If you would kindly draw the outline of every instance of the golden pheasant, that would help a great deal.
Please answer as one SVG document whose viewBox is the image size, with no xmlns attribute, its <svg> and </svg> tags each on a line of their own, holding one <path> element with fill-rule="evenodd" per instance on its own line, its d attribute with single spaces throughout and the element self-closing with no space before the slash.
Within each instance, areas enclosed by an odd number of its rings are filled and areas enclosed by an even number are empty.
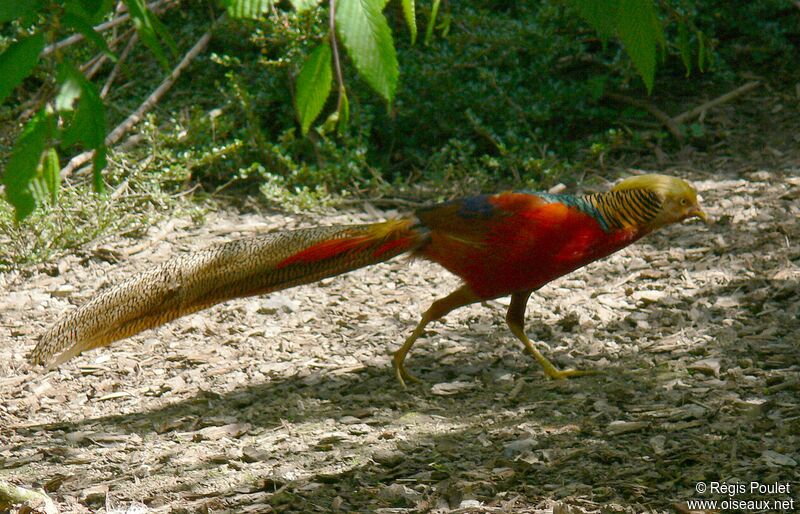
<svg viewBox="0 0 800 514">
<path fill-rule="evenodd" d="M 658 228 L 696 216 L 706 221 L 695 191 L 685 180 L 654 174 L 626 178 L 608 192 L 580 196 L 525 192 L 508 192 L 470 197 L 419 210 L 412 216 L 373 224 L 310 228 L 263 235 L 220 244 L 198 252 L 179 256 L 114 286 L 63 317 L 43 334 L 30 356 L 31 362 L 56 366 L 86 350 L 102 346 L 230 299 L 267 293 L 337 275 L 408 252 L 415 256 L 436 262 L 463 280 L 463 285 L 445 297 L 434 302 L 392 359 L 397 377 L 402 384 L 414 378 L 404 366 L 405 357 L 429 323 L 464 305 L 512 295 L 505 322 L 552 379 L 584 374 L 577 370 L 558 371 L 536 348 L 524 332 L 524 314 L 530 294 L 550 281 L 623 248 Z"/>
</svg>

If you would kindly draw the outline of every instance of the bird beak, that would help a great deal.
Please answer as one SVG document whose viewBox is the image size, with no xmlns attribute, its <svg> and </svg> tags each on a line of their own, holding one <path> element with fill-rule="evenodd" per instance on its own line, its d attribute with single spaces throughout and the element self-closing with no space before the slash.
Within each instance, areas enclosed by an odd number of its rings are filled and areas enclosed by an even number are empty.
<svg viewBox="0 0 800 514">
<path fill-rule="evenodd" d="M 696 217 L 701 219 L 705 224 L 709 224 L 710 222 L 709 218 L 705 212 L 698 206 L 698 207 L 689 212 L 689 217 Z"/>
</svg>

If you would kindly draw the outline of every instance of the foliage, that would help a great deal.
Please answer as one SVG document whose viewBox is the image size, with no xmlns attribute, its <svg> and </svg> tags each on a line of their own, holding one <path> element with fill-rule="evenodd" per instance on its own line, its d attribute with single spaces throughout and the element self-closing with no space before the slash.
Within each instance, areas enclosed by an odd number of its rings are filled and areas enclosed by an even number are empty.
<svg viewBox="0 0 800 514">
<path fill-rule="evenodd" d="M 123 172 L 126 184 L 112 195 L 87 195 L 84 190 L 67 185 L 61 189 L 58 203 L 42 200 L 41 207 L 23 220 L 17 220 L 7 204 L 0 203 L 0 272 L 22 265 L 44 262 L 53 263 L 66 252 L 81 253 L 84 246 L 110 234 L 134 236 L 142 235 L 151 226 L 161 221 L 167 216 L 189 216 L 197 221 L 205 214 L 202 206 L 169 192 L 169 183 L 179 183 L 186 176 L 181 168 L 146 170 L 147 160 L 121 160 L 113 159 L 108 169 L 113 170 L 108 180 L 121 181 Z M 44 160 L 45 168 L 51 156 L 46 155 Z M 42 191 L 37 185 L 33 191 Z"/>
<path fill-rule="evenodd" d="M 19 85 L 23 79 L 31 73 L 36 64 L 39 53 L 44 49 L 45 39 L 43 34 L 38 33 L 31 36 L 25 37 L 19 40 L 6 49 L 0 56 L 0 74 L 4 79 L 0 84 L 0 102 L 4 101 L 15 87 Z"/>
<path fill-rule="evenodd" d="M 58 165 L 58 152 L 77 147 L 91 150 L 94 164 L 93 182 L 97 192 L 105 189 L 101 174 L 106 162 L 106 113 L 97 86 L 87 79 L 75 63 L 54 45 L 61 26 L 82 35 L 112 61 L 118 60 L 106 41 L 92 26 L 112 14 L 112 1 L 87 2 L 80 0 L 66 0 L 63 4 L 29 3 L 15 7 L 6 5 L 0 13 L 4 21 L 16 20 L 23 26 L 30 27 L 33 34 L 13 42 L 0 56 L 0 102 L 38 66 L 56 65 L 56 77 L 48 77 L 57 90 L 54 102 L 43 96 L 39 101 L 39 111 L 30 121 L 12 153 L 11 167 L 4 175 L 7 199 L 15 207 L 17 219 L 27 217 L 41 198 L 56 198 L 57 193 L 46 189 L 59 186 L 56 180 L 36 180 L 46 155 L 48 170 Z M 302 133 L 306 135 L 324 107 L 331 88 L 334 69 L 337 81 L 338 97 L 336 110 L 322 126 L 322 133 L 344 131 L 350 118 L 350 103 L 345 86 L 338 48 L 338 40 L 347 51 L 355 68 L 366 83 L 391 106 L 395 96 L 399 77 L 397 54 L 389 23 L 383 12 L 387 2 L 380 0 L 328 0 L 329 29 L 324 40 L 311 52 L 296 79 L 295 106 Z M 613 20 L 583 0 L 574 0 L 580 13 L 606 37 L 614 30 L 625 43 L 634 63 L 651 90 L 655 67 L 655 41 L 663 43 L 660 24 L 651 1 L 614 0 Z M 139 37 L 166 71 L 178 52 L 176 43 L 165 25 L 142 0 L 124 0 Z M 220 0 L 229 17 L 241 19 L 261 19 L 277 7 L 272 0 Z M 413 0 L 399 0 L 412 44 L 416 41 L 416 6 Z M 316 0 L 297 0 L 292 4 L 298 15 L 315 11 Z M 439 5 L 435 2 L 426 33 L 426 43 L 430 45 Z M 449 34 L 449 12 L 440 25 L 441 35 Z M 56 51 L 43 51 L 46 39 Z M 47 53 L 54 57 L 41 60 Z"/>
<path fill-rule="evenodd" d="M 0 13 L 4 21 L 16 20 L 33 27 L 33 35 L 14 41 L 0 56 L 0 102 L 35 69 L 44 53 L 53 54 L 59 71 L 55 79 L 58 92 L 52 105 L 44 98 L 39 113 L 29 121 L 13 152 L 9 170 L 4 175 L 7 199 L 15 208 L 17 219 L 23 219 L 33 211 L 38 195 L 33 194 L 37 170 L 46 153 L 51 159 L 55 148 L 66 149 L 78 145 L 93 151 L 95 190 L 103 191 L 103 183 L 100 173 L 105 164 L 106 113 L 96 86 L 86 79 L 74 63 L 59 51 L 43 52 L 46 38 L 54 45 L 60 24 L 80 33 L 107 55 L 116 60 L 105 41 L 92 26 L 112 12 L 113 4 L 109 1 L 91 2 L 68 0 L 61 6 L 37 3 L 16 7 L 6 5 Z M 341 79 L 337 42 L 337 35 L 351 55 L 354 65 L 376 92 L 388 102 L 393 100 L 399 72 L 391 32 L 382 11 L 385 3 L 381 0 L 340 0 L 338 11 L 334 17 L 334 2 L 330 3 L 331 30 L 336 29 L 336 36 L 331 32 L 332 56 Z M 297 110 L 305 133 L 324 105 L 331 83 L 331 49 L 325 44 L 310 56 L 306 71 L 298 76 Z M 170 62 L 164 46 L 177 55 L 177 47 L 168 30 L 142 0 L 124 0 L 139 39 L 148 47 L 165 70 L 169 68 Z M 257 19 L 274 7 L 272 0 L 222 0 L 229 16 L 244 19 Z M 347 120 L 349 103 L 340 79 L 337 118 Z M 311 1 L 297 1 L 294 5 L 298 12 L 309 11 L 316 4 Z M 40 181 L 37 187 L 56 186 L 56 181 Z M 45 21 L 37 23 L 30 21 L 37 13 Z M 51 199 L 57 193 L 49 192 Z"/>
<path fill-rule="evenodd" d="M 326 40 L 314 50 L 304 64 L 297 80 L 296 107 L 303 134 L 307 134 L 311 124 L 319 115 L 323 108 L 332 85 L 332 75 L 331 64 L 332 54 L 330 45 Z"/>
<path fill-rule="evenodd" d="M 535 7 L 515 6 L 514 10 L 478 9 L 471 3 L 459 3 L 438 18 L 436 34 L 427 48 L 415 47 L 402 37 L 395 41 L 403 73 L 391 111 L 375 101 L 346 67 L 343 75 L 354 106 L 349 130 L 338 133 L 330 117 L 315 128 L 311 120 L 320 108 L 320 96 L 307 95 L 316 100 L 313 110 L 296 98 L 301 128 L 307 139 L 285 138 L 290 115 L 280 105 L 287 85 L 276 68 L 286 69 L 288 58 L 309 54 L 299 73 L 309 76 L 318 63 L 316 54 L 328 39 L 325 25 L 317 22 L 309 27 L 310 40 L 294 30 L 299 20 L 289 18 L 268 27 L 260 27 L 250 39 L 263 50 L 265 73 L 256 75 L 241 61 L 228 74 L 242 84 L 259 83 L 250 100 L 272 107 L 261 127 L 268 139 L 292 142 L 279 145 L 286 159 L 259 159 L 273 175 L 286 176 L 289 190 L 307 185 L 342 188 L 332 167 L 355 169 L 345 183 L 374 183 L 375 172 L 386 180 L 405 183 L 422 177 L 436 181 L 441 177 L 484 176 L 479 182 L 487 183 L 491 177 L 525 183 L 540 180 L 543 184 L 558 180 L 569 167 L 569 163 L 552 164 L 577 149 L 577 142 L 599 131 L 601 139 L 604 121 L 598 115 L 612 117 L 614 110 L 596 105 L 604 84 L 615 74 L 630 81 L 619 47 L 608 43 L 599 93 L 597 81 L 578 78 L 568 66 L 588 53 L 583 26 L 574 13 L 563 6 Z M 459 143 L 458 159 L 443 173 L 441 155 L 456 156 L 445 148 L 448 140 Z M 318 169 L 319 182 L 301 184 L 295 177 L 311 175 L 296 169 Z M 423 8 L 416 13 L 433 30 L 433 11 Z M 401 13 L 387 10 L 388 20 L 397 24 Z M 324 95 L 329 90 L 326 80 L 316 81 Z M 450 19 L 458 20 L 458 30 L 449 33 Z M 357 166 L 350 162 L 338 163 L 338 159 L 353 157 Z M 330 140 L 335 140 L 338 152 L 331 152 Z M 361 164 L 361 152 L 366 151 L 366 167 Z M 306 82 L 297 80 L 298 94 Z"/>
<path fill-rule="evenodd" d="M 638 0 L 572 0 L 578 13 L 597 30 L 598 34 L 605 40 L 617 34 L 625 46 L 634 65 L 646 84 L 648 92 L 652 92 L 656 65 L 656 44 L 665 45 L 661 19 L 657 17 L 656 9 L 652 2 L 645 2 Z M 687 42 L 683 47 L 689 47 Z"/>
<path fill-rule="evenodd" d="M 798 11 L 776 0 L 760 0 L 737 6 L 727 2 L 584 0 L 538 3 L 353 0 L 325 1 L 219 0 L 231 19 L 216 26 L 211 54 L 191 69 L 191 80 L 178 84 L 159 111 L 148 145 L 160 147 L 151 163 L 156 170 L 183 170 L 187 178 L 225 189 L 234 183 L 255 184 L 270 203 L 308 205 L 340 194 L 409 186 L 422 179 L 457 189 L 496 187 L 496 182 L 535 187 L 573 178 L 579 169 L 601 165 L 604 157 L 636 137 L 620 123 L 620 108 L 600 101 L 606 91 L 653 90 L 657 96 L 677 84 L 686 94 L 706 89 L 712 79 L 723 86 L 745 67 L 788 70 L 797 59 Z M 111 15 L 112 1 L 65 0 L 57 5 L 43 2 L 1 3 L 0 21 L 11 22 L 0 30 L 0 94 L 6 101 L 0 112 L 3 121 L 22 119 L 27 127 L 0 135 L 0 162 L 4 161 L 5 197 L 14 204 L 18 220 L 37 206 L 55 202 L 60 179 L 55 171 L 79 150 L 94 150 L 94 188 L 102 190 L 106 126 L 137 107 L 174 63 L 180 48 L 208 28 L 207 5 L 190 1 L 184 10 L 155 16 L 142 0 L 126 0 L 134 25 L 149 54 L 134 47 L 125 88 L 111 89 L 103 100 L 98 92 L 98 78 L 85 78 L 86 67 L 78 64 L 98 53 L 117 59 L 108 36 L 91 28 Z M 41 50 L 72 33 L 82 34 L 88 42 L 56 51 Z M 621 114 L 626 120 L 644 116 L 631 107 Z M 704 137 L 703 125 L 696 125 L 687 136 Z M 4 148 L 9 137 L 16 137 L 13 150 Z M 417 29 L 425 35 L 415 45 Z"/>
</svg>

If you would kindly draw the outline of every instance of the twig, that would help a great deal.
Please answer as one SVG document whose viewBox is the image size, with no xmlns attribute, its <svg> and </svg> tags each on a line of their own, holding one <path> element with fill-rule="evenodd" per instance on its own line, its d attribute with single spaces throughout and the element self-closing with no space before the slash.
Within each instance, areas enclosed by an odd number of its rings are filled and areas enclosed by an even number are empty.
<svg viewBox="0 0 800 514">
<path fill-rule="evenodd" d="M 211 39 L 213 26 L 220 21 L 221 17 L 211 27 L 184 56 L 175 68 L 137 109 L 107 135 L 104 141 L 106 146 L 112 146 L 126 133 L 139 123 L 145 114 L 154 107 L 163 96 L 174 84 L 180 76 L 182 72 L 206 47 Z M 62 179 L 72 174 L 74 170 L 78 169 L 91 160 L 94 155 L 94 149 L 77 155 L 70 160 L 60 173 Z"/>
<path fill-rule="evenodd" d="M 84 165 L 90 161 L 91 161 L 94 156 L 95 152 L 94 150 L 90 150 L 77 155 L 71 159 L 65 167 L 61 169 L 60 174 L 61 178 L 63 179 L 70 176 L 76 169 L 80 169 Z"/>
<path fill-rule="evenodd" d="M 429 205 L 428 203 L 408 200 L 400 198 L 377 198 L 367 200 L 355 198 L 357 199 L 340 199 L 336 201 L 337 204 L 342 205 L 362 205 L 367 203 L 377 205 L 389 207 L 395 207 L 400 206 L 406 208 L 411 208 L 415 209 Z"/>
<path fill-rule="evenodd" d="M 754 89 L 760 85 L 760 82 L 756 81 L 752 81 L 743 85 L 736 89 L 698 106 L 673 118 L 673 121 L 679 124 L 687 121 L 702 114 L 704 112 L 712 108 L 732 100 Z"/>
<path fill-rule="evenodd" d="M 51 514 L 57 514 L 58 510 L 52 499 L 43 492 L 41 492 L 17 486 L 0 479 L 0 504 L 22 504 L 28 502 L 40 504 L 44 513 Z"/>
<path fill-rule="evenodd" d="M 148 237 L 144 242 L 140 243 L 126 249 L 124 249 L 119 252 L 125 257 L 129 257 L 137 253 L 139 253 L 151 247 L 155 246 L 156 243 L 161 241 L 167 237 L 167 235 L 174 231 L 176 221 L 173 217 L 166 225 L 162 227 L 156 235 L 152 237 Z"/>
<path fill-rule="evenodd" d="M 109 59 L 109 55 L 105 53 L 100 53 L 80 67 L 80 69 L 84 74 L 87 79 L 91 80 L 95 74 L 99 71 L 103 64 Z M 121 35 L 115 36 L 113 40 L 108 43 L 109 48 L 111 51 L 115 50 L 120 41 L 126 38 L 130 38 L 132 34 L 136 34 L 135 28 L 130 28 Z"/>
<path fill-rule="evenodd" d="M 645 110 L 665 126 L 674 137 L 683 145 L 684 137 L 677 122 L 667 114 L 650 103 L 645 101 L 619 94 L 608 92 L 604 95 L 614 101 L 631 105 Z"/>
<path fill-rule="evenodd" d="M 337 112 L 341 113 L 343 104 L 346 94 L 346 92 L 341 65 L 336 36 L 335 13 L 335 0 L 330 0 L 329 11 L 329 33 L 334 63 L 334 67 L 336 74 L 338 89 Z"/>
<path fill-rule="evenodd" d="M 84 39 L 83 35 L 78 33 L 45 47 L 40 54 L 41 58 L 55 51 L 66 47 L 76 43 Z M 102 32 L 127 21 L 130 17 L 130 13 L 126 13 L 118 17 L 93 27 L 96 32 Z M 157 12 L 168 0 L 157 0 L 147 5 L 149 11 Z"/>
<path fill-rule="evenodd" d="M 138 34 L 134 33 L 129 40 L 126 46 L 123 50 L 108 77 L 100 93 L 100 98 L 105 98 L 107 95 L 109 90 L 119 71 L 122 64 L 130 53 L 133 47 L 138 40 Z"/>
<path fill-rule="evenodd" d="M 92 76 L 96 70 L 93 69 L 97 67 L 98 62 L 102 62 L 101 59 L 105 54 L 100 53 L 95 55 L 90 59 L 83 64 L 79 66 L 79 69 L 84 75 L 87 79 L 91 80 Z"/>
<path fill-rule="evenodd" d="M 141 120 L 145 113 L 154 107 L 163 96 L 174 84 L 186 68 L 207 46 L 212 36 L 212 29 L 209 29 L 185 55 L 174 69 L 139 107 L 138 109 L 112 131 L 106 138 L 105 143 L 108 145 L 113 145 L 127 132 Z"/>
</svg>

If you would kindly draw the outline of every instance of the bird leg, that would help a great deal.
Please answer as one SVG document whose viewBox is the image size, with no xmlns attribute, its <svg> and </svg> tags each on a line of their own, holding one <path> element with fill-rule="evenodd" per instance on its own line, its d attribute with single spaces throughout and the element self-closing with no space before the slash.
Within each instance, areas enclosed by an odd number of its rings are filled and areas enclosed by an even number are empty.
<svg viewBox="0 0 800 514">
<path fill-rule="evenodd" d="M 513 293 L 511 296 L 511 302 L 508 309 L 506 317 L 506 321 L 511 331 L 523 344 L 527 350 L 536 360 L 542 367 L 546 375 L 554 379 L 562 379 L 571 377 L 587 375 L 596 373 L 596 371 L 588 370 L 559 370 L 541 353 L 537 349 L 525 333 L 524 328 L 524 321 L 527 302 L 532 292 L 533 291 Z"/>
<path fill-rule="evenodd" d="M 427 324 L 431 322 L 439 319 L 457 308 L 480 301 L 480 300 L 467 286 L 463 286 L 450 294 L 444 298 L 434 301 L 429 308 L 422 316 L 422 318 L 416 327 L 403 344 L 393 355 L 393 364 L 396 376 L 403 388 L 406 388 L 406 381 L 413 382 L 420 382 L 417 378 L 408 371 L 404 365 L 404 361 L 407 354 L 415 342 L 422 334 Z"/>
</svg>

